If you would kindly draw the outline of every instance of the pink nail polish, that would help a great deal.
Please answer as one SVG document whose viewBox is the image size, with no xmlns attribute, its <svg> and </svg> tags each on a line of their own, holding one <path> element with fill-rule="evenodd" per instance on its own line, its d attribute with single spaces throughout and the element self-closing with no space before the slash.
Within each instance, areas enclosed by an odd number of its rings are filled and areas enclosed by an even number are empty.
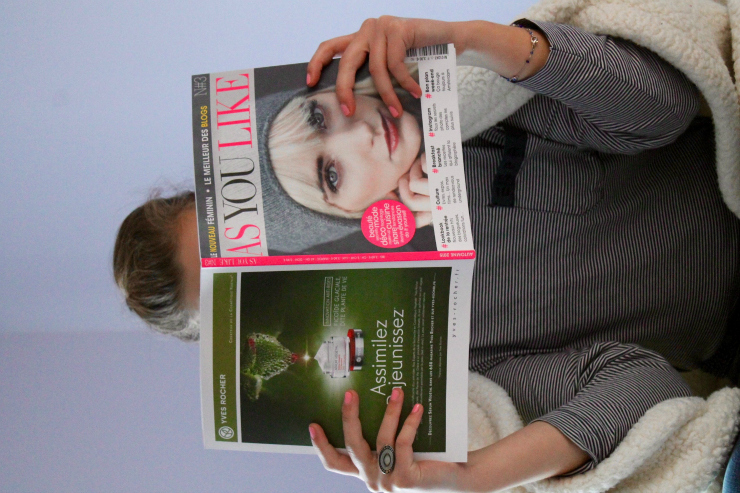
<svg viewBox="0 0 740 493">
<path fill-rule="evenodd" d="M 349 404 L 352 400 L 352 395 L 349 391 L 345 393 L 344 402 L 345 404 Z"/>
<path fill-rule="evenodd" d="M 311 77 L 310 74 L 307 74 L 306 80 L 306 84 L 309 85 L 310 85 L 311 81 Z"/>
<path fill-rule="evenodd" d="M 416 413 L 420 411 L 421 407 L 421 405 L 417 403 L 418 404 L 415 404 L 412 410 L 412 413 Z"/>
<path fill-rule="evenodd" d="M 415 92 L 413 92 L 412 95 L 414 98 L 419 99 L 421 98 L 421 93 Z"/>
<path fill-rule="evenodd" d="M 398 118 L 399 114 L 399 113 L 393 106 L 389 107 L 389 111 L 394 118 Z"/>
<path fill-rule="evenodd" d="M 316 436 L 314 429 L 310 426 L 309 427 L 309 432 L 311 440 L 315 440 Z"/>
<path fill-rule="evenodd" d="M 340 107 L 342 112 L 345 116 L 349 116 L 349 109 L 345 104 L 341 104 Z"/>
<path fill-rule="evenodd" d="M 391 400 L 394 401 L 395 401 L 399 398 L 400 390 L 397 388 L 393 388 L 391 396 Z"/>
</svg>

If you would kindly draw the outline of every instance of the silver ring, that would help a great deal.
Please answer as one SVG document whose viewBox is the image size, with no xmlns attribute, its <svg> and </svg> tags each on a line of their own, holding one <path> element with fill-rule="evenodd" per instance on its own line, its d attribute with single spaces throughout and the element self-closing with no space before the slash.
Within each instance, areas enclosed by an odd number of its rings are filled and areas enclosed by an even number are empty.
<svg viewBox="0 0 740 493">
<path fill-rule="evenodd" d="M 389 445 L 385 445 L 381 450 L 378 456 L 378 460 L 380 471 L 384 474 L 389 474 L 393 471 L 395 464 L 395 452 L 393 447 Z"/>
</svg>

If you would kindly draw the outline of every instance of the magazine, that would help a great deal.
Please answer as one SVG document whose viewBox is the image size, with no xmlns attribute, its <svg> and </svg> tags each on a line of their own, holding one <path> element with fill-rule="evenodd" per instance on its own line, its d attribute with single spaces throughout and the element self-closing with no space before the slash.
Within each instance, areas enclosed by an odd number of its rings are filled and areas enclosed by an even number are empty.
<svg viewBox="0 0 740 493">
<path fill-rule="evenodd" d="M 316 88 L 305 87 L 306 63 L 192 76 L 196 201 L 201 258 L 201 376 L 204 441 L 208 448 L 261 451 L 313 453 L 307 425 L 320 423 L 332 444 L 342 448 L 341 401 L 350 388 L 359 392 L 363 433 L 372 440 L 377 433 L 393 387 L 404 389 L 403 419 L 417 402 L 423 404 L 425 413 L 413 448 L 420 458 L 465 462 L 467 455 L 467 379 L 470 297 L 474 257 L 460 140 L 454 45 L 441 45 L 408 51 L 406 63 L 423 90 L 419 100 L 399 88 L 396 92 L 405 110 L 395 118 L 377 94 L 366 68 L 358 72 L 355 88 L 356 110 L 352 116 L 343 115 L 334 88 L 339 61 L 327 65 Z"/>
</svg>

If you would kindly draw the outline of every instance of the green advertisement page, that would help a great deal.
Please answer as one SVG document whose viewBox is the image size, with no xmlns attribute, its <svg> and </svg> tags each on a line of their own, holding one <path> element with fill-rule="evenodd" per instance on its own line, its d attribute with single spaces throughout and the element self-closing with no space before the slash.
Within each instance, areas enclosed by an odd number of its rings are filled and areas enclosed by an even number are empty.
<svg viewBox="0 0 740 493">
<path fill-rule="evenodd" d="M 344 393 L 352 388 L 360 394 L 360 416 L 365 437 L 374 443 L 393 386 L 404 389 L 403 420 L 416 402 L 424 405 L 424 416 L 413 447 L 416 452 L 445 452 L 445 418 L 448 303 L 451 267 L 426 268 L 279 271 L 241 273 L 241 288 L 238 354 L 240 373 L 241 438 L 243 442 L 291 445 L 311 445 L 307 426 L 314 421 L 323 427 L 333 445 L 343 447 L 341 409 Z"/>
</svg>

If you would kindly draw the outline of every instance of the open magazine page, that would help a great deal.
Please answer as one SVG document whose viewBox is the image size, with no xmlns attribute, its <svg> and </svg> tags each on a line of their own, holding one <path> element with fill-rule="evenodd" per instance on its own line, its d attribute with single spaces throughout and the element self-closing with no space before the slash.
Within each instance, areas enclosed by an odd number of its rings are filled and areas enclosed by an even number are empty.
<svg viewBox="0 0 740 493">
<path fill-rule="evenodd" d="M 357 108 L 353 117 L 343 116 L 334 89 L 338 60 L 327 66 L 318 85 L 310 90 L 305 86 L 306 63 L 192 76 L 196 192 L 202 266 L 267 265 L 474 258 L 462 158 L 457 99 L 455 54 L 453 44 L 411 50 L 406 62 L 423 90 L 420 100 L 398 88 L 405 112 L 395 119 L 377 95 L 367 70 L 358 72 L 355 89 Z"/>
<path fill-rule="evenodd" d="M 343 447 L 341 410 L 344 393 L 351 388 L 359 393 L 364 437 L 372 440 L 377 434 L 392 388 L 401 387 L 405 393 L 402 420 L 416 403 L 424 404 L 424 416 L 413 448 L 423 458 L 465 462 L 467 455 L 467 391 L 470 294 L 473 260 L 378 264 L 374 263 L 320 266 L 296 266 L 201 269 L 201 375 L 204 439 L 207 448 L 260 451 L 313 453 L 307 425 L 319 422 L 333 445 Z"/>
</svg>

